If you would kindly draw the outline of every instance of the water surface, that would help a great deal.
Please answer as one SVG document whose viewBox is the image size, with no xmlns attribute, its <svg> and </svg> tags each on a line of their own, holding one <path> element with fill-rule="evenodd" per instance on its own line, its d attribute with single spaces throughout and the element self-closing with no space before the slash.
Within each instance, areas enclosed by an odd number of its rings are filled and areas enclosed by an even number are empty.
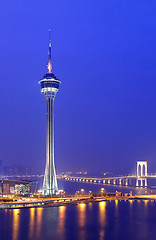
<svg viewBox="0 0 156 240">
<path fill-rule="evenodd" d="M 21 239 L 24 240 L 53 240 L 94 240 L 111 240 L 115 239 L 122 240 L 154 240 L 156 235 L 156 202 L 147 200 L 143 201 L 121 201 L 115 200 L 117 201 L 100 202 L 75 205 L 62 206 L 58 207 L 21 209 L 0 210 L 0 239 L 13 240 Z"/>
</svg>

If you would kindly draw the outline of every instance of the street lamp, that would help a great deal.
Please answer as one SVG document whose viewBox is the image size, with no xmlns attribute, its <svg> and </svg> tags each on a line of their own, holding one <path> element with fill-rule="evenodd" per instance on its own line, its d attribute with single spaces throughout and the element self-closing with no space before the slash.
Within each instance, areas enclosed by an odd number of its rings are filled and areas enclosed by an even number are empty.
<svg viewBox="0 0 156 240">
<path fill-rule="evenodd" d="M 104 192 L 104 188 L 101 188 L 101 194 L 105 193 Z"/>
<path fill-rule="evenodd" d="M 81 189 L 81 193 L 83 194 L 84 193 L 84 189 Z"/>
</svg>

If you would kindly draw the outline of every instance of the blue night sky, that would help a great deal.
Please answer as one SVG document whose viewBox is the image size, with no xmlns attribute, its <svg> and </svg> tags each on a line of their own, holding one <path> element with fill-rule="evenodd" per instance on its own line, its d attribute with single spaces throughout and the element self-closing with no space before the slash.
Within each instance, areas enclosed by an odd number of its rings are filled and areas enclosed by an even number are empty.
<svg viewBox="0 0 156 240">
<path fill-rule="evenodd" d="M 55 101 L 55 161 L 57 171 L 68 170 L 111 171 L 116 173 L 120 170 L 129 169 L 134 170 L 137 159 L 148 160 L 150 170 L 156 173 L 156 1 L 134 0 L 127 1 L 107 0 L 61 0 L 57 1 L 51 0 L 19 1 L 7 0 L 1 2 L 0 11 L 0 74 L 1 78 L 0 111 L 0 157 L 5 165 L 14 164 L 21 164 L 25 166 L 35 166 L 44 170 L 45 160 L 46 120 L 46 105 L 44 96 L 40 91 L 40 86 L 38 82 L 46 72 L 46 68 L 48 53 L 48 29 L 51 27 L 53 72 L 62 82 Z"/>
</svg>

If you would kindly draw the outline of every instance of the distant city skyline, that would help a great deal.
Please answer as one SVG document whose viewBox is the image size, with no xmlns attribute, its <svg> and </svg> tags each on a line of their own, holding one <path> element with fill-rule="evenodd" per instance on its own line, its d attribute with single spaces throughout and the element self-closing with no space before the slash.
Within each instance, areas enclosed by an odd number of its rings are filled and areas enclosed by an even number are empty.
<svg viewBox="0 0 156 240">
<path fill-rule="evenodd" d="M 0 25 L 1 35 L 0 44 L 1 54 L 0 58 L 1 80 L 0 109 L 1 114 L 0 123 L 0 157 L 4 165 L 21 164 L 29 166 L 36 166 L 44 170 L 46 130 L 46 114 L 45 103 L 40 93 L 40 86 L 37 81 L 44 74 L 46 69 L 44 65 L 47 61 L 47 31 L 51 27 L 52 37 L 52 56 L 54 63 L 54 70 L 62 81 L 62 85 L 59 96 L 55 104 L 55 131 L 57 132 L 55 146 L 57 172 L 66 171 L 108 171 L 117 172 L 121 169 L 133 169 L 137 160 L 147 160 L 149 172 L 156 172 L 156 46 L 156 17 L 155 13 L 156 1 L 148 2 L 144 0 L 140 2 L 133 1 L 129 3 L 122 0 L 119 4 L 115 1 L 80 2 L 64 1 L 55 2 L 48 0 L 46 4 L 39 1 L 28 2 L 8 1 L 1 3 Z"/>
</svg>

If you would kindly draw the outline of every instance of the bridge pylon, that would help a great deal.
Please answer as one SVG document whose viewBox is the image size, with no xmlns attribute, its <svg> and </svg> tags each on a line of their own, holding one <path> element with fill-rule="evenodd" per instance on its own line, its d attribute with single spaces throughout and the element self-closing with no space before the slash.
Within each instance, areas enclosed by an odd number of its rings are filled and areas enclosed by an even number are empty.
<svg viewBox="0 0 156 240">
<path fill-rule="evenodd" d="M 147 187 L 147 161 L 145 160 L 138 160 L 137 163 L 137 176 L 136 183 L 136 187 Z"/>
</svg>

